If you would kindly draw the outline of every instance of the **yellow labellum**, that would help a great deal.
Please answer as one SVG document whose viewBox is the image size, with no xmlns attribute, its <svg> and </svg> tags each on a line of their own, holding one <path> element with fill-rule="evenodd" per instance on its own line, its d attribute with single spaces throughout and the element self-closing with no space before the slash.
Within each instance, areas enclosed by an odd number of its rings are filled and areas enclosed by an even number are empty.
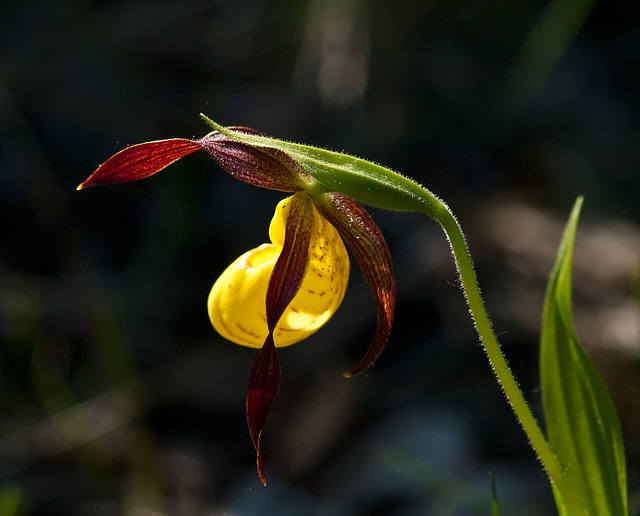
<svg viewBox="0 0 640 516">
<path fill-rule="evenodd" d="M 220 335 L 238 344 L 261 349 L 268 334 L 266 319 L 266 294 L 270 276 L 284 243 L 285 227 L 291 198 L 286 198 L 278 204 L 269 228 L 270 244 L 264 244 L 242 255 L 227 268 L 214 284 L 208 299 L 208 312 L 213 325 Z M 342 301 L 347 287 L 350 266 L 347 252 L 341 237 L 333 226 L 319 214 L 315 206 L 311 204 L 314 215 L 314 224 L 309 245 L 309 261 L 300 289 L 282 316 L 274 332 L 275 347 L 291 345 L 311 335 L 329 320 Z"/>
</svg>

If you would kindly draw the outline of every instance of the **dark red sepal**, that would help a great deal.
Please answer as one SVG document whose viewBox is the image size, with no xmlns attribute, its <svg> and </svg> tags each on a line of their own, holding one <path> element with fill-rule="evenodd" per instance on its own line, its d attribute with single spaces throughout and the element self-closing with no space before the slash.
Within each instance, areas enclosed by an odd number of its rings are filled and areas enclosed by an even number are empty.
<svg viewBox="0 0 640 516">
<path fill-rule="evenodd" d="M 319 211 L 332 223 L 347 244 L 354 258 L 358 264 L 369 286 L 377 308 L 377 322 L 375 335 L 366 353 L 356 367 L 343 376 L 349 377 L 362 373 L 372 365 L 381 353 L 388 339 L 390 332 L 394 312 L 396 295 L 394 274 L 389 249 L 380 230 L 363 207 L 351 198 L 336 192 L 325 194 L 327 202 L 318 206 Z"/>
<path fill-rule="evenodd" d="M 287 192 L 293 192 L 302 190 L 301 182 L 313 180 L 299 163 L 282 151 L 272 148 L 251 145 L 214 131 L 196 142 L 201 146 L 219 166 L 235 178 L 257 186 Z M 238 131 L 261 135 L 261 133 L 248 128 L 230 128 Z"/>
<path fill-rule="evenodd" d="M 276 398 L 280 382 L 280 366 L 273 338 L 273 333 L 280 318 L 299 290 L 309 261 L 309 243 L 314 221 L 312 199 L 304 192 L 297 192 L 292 198 L 286 224 L 284 245 L 271 274 L 266 297 L 266 312 L 269 334 L 252 369 L 247 394 L 247 421 L 250 433 L 257 455 L 257 463 L 258 473 L 264 485 L 267 484 L 263 466 L 261 444 L 262 431 Z"/>
<path fill-rule="evenodd" d="M 79 186 L 78 190 L 93 186 L 123 183 L 146 178 L 158 172 L 179 159 L 191 153 L 203 149 L 198 143 L 187 139 L 178 138 L 172 139 L 153 141 L 130 146 L 118 152 L 101 165 L 90 175 L 88 179 Z"/>
</svg>

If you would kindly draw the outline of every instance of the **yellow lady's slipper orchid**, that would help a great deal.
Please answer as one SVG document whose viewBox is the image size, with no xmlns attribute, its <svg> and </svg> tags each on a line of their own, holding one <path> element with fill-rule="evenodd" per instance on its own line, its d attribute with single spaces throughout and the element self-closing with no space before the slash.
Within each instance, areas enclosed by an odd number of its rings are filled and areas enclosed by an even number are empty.
<svg viewBox="0 0 640 516">
<path fill-rule="evenodd" d="M 226 269 L 214 284 L 208 299 L 208 311 L 212 324 L 221 336 L 238 344 L 261 349 L 269 332 L 266 315 L 266 294 L 271 273 L 284 245 L 286 221 L 292 196 L 281 201 L 277 206 L 269 228 L 270 244 L 264 244 L 243 254 Z M 310 238 L 308 264 L 299 290 L 279 320 L 273 334 L 276 347 L 288 346 L 302 340 L 315 332 L 329 320 L 342 301 L 347 287 L 350 266 L 347 251 L 338 232 L 318 211 L 312 202 L 308 209 L 313 210 L 313 225 Z M 301 192 L 295 195 L 308 195 Z"/>
<path fill-rule="evenodd" d="M 211 322 L 221 335 L 235 343 L 261 349 L 251 371 L 246 400 L 247 423 L 256 452 L 258 472 L 262 482 L 266 484 L 261 449 L 262 430 L 279 390 L 281 371 L 276 348 L 293 344 L 312 334 L 328 321 L 342 301 L 348 281 L 349 263 L 344 241 L 358 264 L 369 286 L 377 308 L 376 331 L 368 349 L 360 361 L 346 376 L 358 375 L 371 366 L 380 354 L 389 336 L 395 305 L 395 283 L 389 250 L 379 228 L 358 202 L 341 192 L 341 180 L 332 167 L 321 171 L 325 181 L 319 181 L 312 172 L 319 173 L 317 167 L 304 166 L 299 156 L 264 143 L 274 142 L 250 128 L 223 128 L 216 125 L 217 129 L 197 141 L 180 138 L 148 142 L 127 147 L 104 162 L 78 189 L 99 185 L 123 183 L 149 177 L 182 157 L 203 149 L 230 175 L 250 184 L 294 194 L 278 205 L 269 230 L 271 242 L 242 255 L 216 281 L 209 296 L 208 309 Z M 385 186 L 384 176 L 375 175 L 375 184 Z M 350 171 L 341 179 L 352 180 Z"/>
</svg>

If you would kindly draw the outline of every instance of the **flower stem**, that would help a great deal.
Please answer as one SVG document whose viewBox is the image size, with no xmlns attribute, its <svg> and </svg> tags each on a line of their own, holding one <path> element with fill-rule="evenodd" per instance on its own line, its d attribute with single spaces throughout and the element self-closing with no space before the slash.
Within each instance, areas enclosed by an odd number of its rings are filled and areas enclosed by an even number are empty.
<svg viewBox="0 0 640 516">
<path fill-rule="evenodd" d="M 493 330 L 481 296 L 472 261 L 465 238 L 460 226 L 452 212 L 442 201 L 436 199 L 426 190 L 424 198 L 429 206 L 427 214 L 434 218 L 442 227 L 448 239 L 468 306 L 477 331 L 492 368 L 503 391 L 516 416 L 528 437 L 531 445 L 545 468 L 552 483 L 561 494 L 569 514 L 582 514 L 579 502 L 575 497 L 561 466 L 533 415 L 507 363 Z M 434 211 L 434 200 L 440 206 Z"/>
</svg>

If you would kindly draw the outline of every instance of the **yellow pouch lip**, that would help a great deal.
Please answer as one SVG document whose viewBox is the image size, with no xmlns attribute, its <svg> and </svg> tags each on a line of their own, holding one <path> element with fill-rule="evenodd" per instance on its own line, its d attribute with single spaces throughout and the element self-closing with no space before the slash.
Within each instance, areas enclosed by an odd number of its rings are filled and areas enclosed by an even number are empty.
<svg viewBox="0 0 640 516">
<path fill-rule="evenodd" d="M 221 336 L 237 344 L 255 348 L 261 348 L 268 334 L 266 319 L 266 295 L 270 276 L 283 246 L 289 197 L 278 204 L 268 232 L 273 244 L 264 244 L 243 254 L 226 269 L 214 284 L 208 299 L 208 311 L 212 324 Z M 300 341 L 314 333 L 328 321 L 341 303 L 347 288 L 349 269 L 349 257 L 341 237 L 332 225 L 320 215 L 314 205 L 310 203 L 310 209 L 314 210 L 314 223 L 309 246 L 309 262 L 300 289 L 281 317 L 274 332 L 275 347 L 284 347 Z"/>
</svg>

